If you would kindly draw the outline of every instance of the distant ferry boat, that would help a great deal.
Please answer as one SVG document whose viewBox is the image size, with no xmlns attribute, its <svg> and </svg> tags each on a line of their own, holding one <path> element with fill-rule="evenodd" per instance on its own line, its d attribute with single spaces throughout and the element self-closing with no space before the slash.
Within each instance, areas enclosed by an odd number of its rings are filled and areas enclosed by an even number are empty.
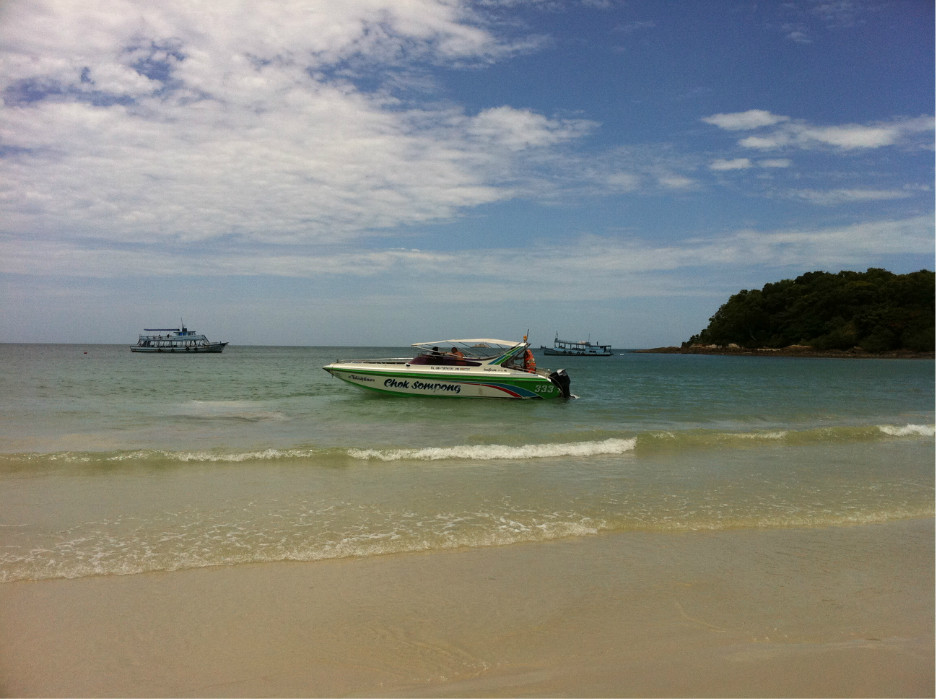
<svg viewBox="0 0 936 699">
<path fill-rule="evenodd" d="M 557 333 L 552 347 L 541 346 L 545 355 L 573 356 L 611 356 L 612 354 L 610 345 L 593 344 L 589 341 L 570 341 L 560 340 Z"/>
<path fill-rule="evenodd" d="M 228 342 L 210 342 L 206 336 L 187 329 L 183 324 L 180 328 L 158 329 L 144 329 L 144 334 L 140 334 L 138 343 L 130 347 L 132 352 L 158 353 L 221 353 Z"/>
</svg>

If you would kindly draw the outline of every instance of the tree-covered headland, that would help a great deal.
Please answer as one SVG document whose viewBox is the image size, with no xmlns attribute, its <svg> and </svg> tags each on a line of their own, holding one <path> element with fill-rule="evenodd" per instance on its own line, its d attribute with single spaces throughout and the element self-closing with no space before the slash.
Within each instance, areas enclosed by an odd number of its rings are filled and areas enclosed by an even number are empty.
<svg viewBox="0 0 936 699">
<path fill-rule="evenodd" d="M 684 349 L 694 346 L 705 346 L 782 349 L 792 346 L 807 346 L 819 351 L 859 349 L 867 353 L 880 353 L 896 351 L 929 352 L 934 351 L 934 272 L 926 270 L 900 275 L 881 269 L 872 268 L 864 272 L 843 271 L 836 274 L 818 271 L 805 274 L 795 279 L 766 284 L 761 290 L 743 290 L 729 298 L 710 319 L 708 327 L 683 344 Z"/>
</svg>

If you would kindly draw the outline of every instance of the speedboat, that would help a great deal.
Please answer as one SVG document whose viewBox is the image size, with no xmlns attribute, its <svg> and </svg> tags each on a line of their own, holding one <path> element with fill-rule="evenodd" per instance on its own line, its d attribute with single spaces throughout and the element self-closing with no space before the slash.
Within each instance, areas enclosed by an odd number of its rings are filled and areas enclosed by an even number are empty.
<svg viewBox="0 0 936 699">
<path fill-rule="evenodd" d="M 340 360 L 322 367 L 331 375 L 356 386 L 376 392 L 395 395 L 529 399 L 570 398 L 570 379 L 564 370 L 550 371 L 536 367 L 534 358 L 525 337 L 521 343 L 494 339 L 456 339 L 412 344 L 417 349 L 415 356 L 400 358 Z"/>
<path fill-rule="evenodd" d="M 206 353 L 221 353 L 226 346 L 228 342 L 212 342 L 204 335 L 188 329 L 182 323 L 179 328 L 144 329 L 144 334 L 140 334 L 138 344 L 130 346 L 131 352 L 154 353 L 187 353 L 191 354 Z"/>
</svg>

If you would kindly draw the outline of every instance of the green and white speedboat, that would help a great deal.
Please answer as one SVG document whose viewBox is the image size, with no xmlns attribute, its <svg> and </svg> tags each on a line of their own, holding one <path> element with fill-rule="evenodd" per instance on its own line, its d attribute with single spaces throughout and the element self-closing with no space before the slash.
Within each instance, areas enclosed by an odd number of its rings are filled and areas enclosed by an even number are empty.
<svg viewBox="0 0 936 699">
<path fill-rule="evenodd" d="M 564 370 L 552 371 L 537 368 L 525 337 L 522 343 L 492 339 L 458 339 L 412 344 L 418 351 L 414 357 L 400 358 L 339 360 L 324 367 L 331 375 L 361 388 L 392 395 L 526 399 L 569 398 L 570 379 Z"/>
</svg>

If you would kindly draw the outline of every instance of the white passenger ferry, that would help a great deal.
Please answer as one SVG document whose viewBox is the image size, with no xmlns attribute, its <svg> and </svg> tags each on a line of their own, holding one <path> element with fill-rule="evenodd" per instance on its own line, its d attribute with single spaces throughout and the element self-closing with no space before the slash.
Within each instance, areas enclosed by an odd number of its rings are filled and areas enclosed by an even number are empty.
<svg viewBox="0 0 936 699">
<path fill-rule="evenodd" d="M 541 348 L 545 355 L 560 356 L 612 356 L 611 345 L 592 344 L 590 340 L 582 341 L 574 341 L 560 340 L 557 334 L 552 347 L 541 346 Z"/>
<path fill-rule="evenodd" d="M 212 342 L 204 335 L 188 329 L 182 324 L 180 328 L 144 329 L 144 334 L 140 334 L 138 344 L 130 346 L 131 352 L 156 353 L 220 353 L 229 342 Z"/>
</svg>

